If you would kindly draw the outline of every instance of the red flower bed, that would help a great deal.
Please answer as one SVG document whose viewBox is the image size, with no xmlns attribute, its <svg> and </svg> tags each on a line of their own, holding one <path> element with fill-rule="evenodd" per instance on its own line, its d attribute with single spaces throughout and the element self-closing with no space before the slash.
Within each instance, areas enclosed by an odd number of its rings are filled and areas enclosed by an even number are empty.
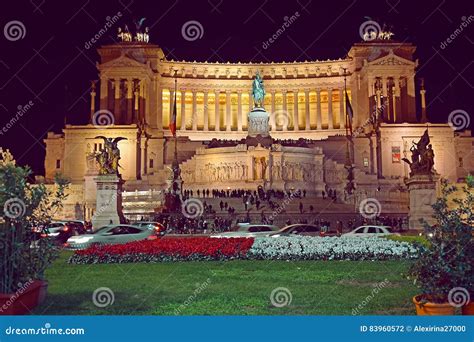
<svg viewBox="0 0 474 342">
<path fill-rule="evenodd" d="M 241 258 L 245 258 L 254 241 L 254 238 L 228 238 L 222 239 L 205 237 L 183 238 L 176 237 L 170 238 L 165 237 L 160 239 L 139 241 L 116 245 L 111 245 L 93 246 L 83 250 L 76 251 L 74 255 L 70 258 L 69 262 L 82 264 L 87 263 L 112 263 L 135 262 L 185 261 L 210 260 L 224 260 Z"/>
</svg>

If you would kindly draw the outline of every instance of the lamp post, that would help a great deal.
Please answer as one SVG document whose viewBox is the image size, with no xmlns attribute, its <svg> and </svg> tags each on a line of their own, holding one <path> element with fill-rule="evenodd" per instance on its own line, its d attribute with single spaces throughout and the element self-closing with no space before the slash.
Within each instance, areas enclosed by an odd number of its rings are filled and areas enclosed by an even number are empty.
<svg viewBox="0 0 474 342">
<path fill-rule="evenodd" d="M 352 195 L 355 189 L 354 180 L 354 175 L 353 152 L 353 144 L 352 125 L 351 120 L 349 117 L 349 113 L 347 109 L 348 107 L 346 103 L 345 127 L 346 135 L 346 160 L 345 167 L 348 173 L 347 176 L 347 183 L 345 189 L 348 195 Z M 344 74 L 344 97 L 347 93 L 346 72 L 347 68 L 343 68 Z M 349 99 L 346 97 L 346 101 Z"/>
</svg>

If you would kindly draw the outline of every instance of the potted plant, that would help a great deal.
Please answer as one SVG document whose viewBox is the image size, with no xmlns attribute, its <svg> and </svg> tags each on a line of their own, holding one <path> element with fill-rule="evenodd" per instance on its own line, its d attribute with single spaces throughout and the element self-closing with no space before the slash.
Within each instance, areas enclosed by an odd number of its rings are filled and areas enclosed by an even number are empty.
<svg viewBox="0 0 474 342">
<path fill-rule="evenodd" d="M 410 275 L 414 278 L 414 282 L 421 288 L 422 293 L 412 298 L 418 315 L 454 315 L 456 307 L 469 304 L 469 292 L 472 293 L 472 288 L 474 273 L 472 262 L 474 254 L 474 245 L 472 239 L 472 228 L 474 221 L 474 196 L 469 186 L 463 186 L 461 195 L 455 185 L 450 184 L 445 180 L 441 181 L 442 196 L 433 204 L 435 224 L 430 226 L 425 220 L 424 225 L 425 231 L 430 240 L 429 246 L 424 250 L 420 257 L 410 269 Z"/>
<path fill-rule="evenodd" d="M 48 283 L 44 280 L 44 270 L 58 254 L 58 250 L 54 242 L 47 238 L 43 238 L 37 228 L 47 225 L 62 206 L 62 201 L 66 198 L 65 191 L 68 185 L 67 181 L 57 175 L 54 190 L 48 190 L 44 184 L 35 185 L 28 182 L 31 172 L 30 168 L 18 166 L 10 153 L 0 148 L 0 286 L 0 315 L 24 314 L 30 311 L 44 300 Z"/>
</svg>

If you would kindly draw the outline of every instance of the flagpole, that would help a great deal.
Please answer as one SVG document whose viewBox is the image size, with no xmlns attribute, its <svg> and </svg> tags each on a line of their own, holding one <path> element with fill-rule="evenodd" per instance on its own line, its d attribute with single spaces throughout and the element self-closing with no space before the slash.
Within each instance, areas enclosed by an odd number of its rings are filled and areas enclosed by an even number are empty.
<svg viewBox="0 0 474 342">
<path fill-rule="evenodd" d="M 344 72 L 344 87 L 345 109 L 346 113 L 345 118 L 346 125 L 345 129 L 346 133 L 346 163 L 345 167 L 348 173 L 347 177 L 347 181 L 346 190 L 347 194 L 352 195 L 353 191 L 355 188 L 353 183 L 354 179 L 353 168 L 354 170 L 353 159 L 352 126 L 351 121 L 349 117 L 347 89 L 346 72 L 347 68 L 343 68 Z"/>
<path fill-rule="evenodd" d="M 345 109 L 345 117 L 346 125 L 345 129 L 346 133 L 346 162 L 347 165 L 352 165 L 352 159 L 350 151 L 350 138 L 349 134 L 350 124 L 349 114 L 347 108 L 347 91 L 346 68 L 343 68 L 344 74 L 344 87 Z M 350 132 L 351 134 L 352 136 L 352 132 Z"/>
<path fill-rule="evenodd" d="M 174 74 L 175 81 L 174 98 L 174 107 L 172 108 L 176 108 L 177 90 L 177 70 L 175 70 L 175 76 Z M 178 160 L 177 155 L 177 138 L 176 129 L 175 127 L 174 136 L 175 140 L 174 159 L 176 162 L 176 164 Z"/>
</svg>

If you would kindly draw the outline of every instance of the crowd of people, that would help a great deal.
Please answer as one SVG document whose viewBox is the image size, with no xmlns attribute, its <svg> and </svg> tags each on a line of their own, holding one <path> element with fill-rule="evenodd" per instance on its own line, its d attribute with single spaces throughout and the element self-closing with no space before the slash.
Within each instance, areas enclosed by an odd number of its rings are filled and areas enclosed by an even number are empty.
<svg viewBox="0 0 474 342">
<path fill-rule="evenodd" d="M 371 224 L 389 226 L 395 231 L 406 230 L 408 225 L 406 217 L 384 216 L 378 216 L 370 220 L 360 215 L 355 214 L 350 216 L 346 214 L 341 216 L 334 215 L 337 220 L 329 220 L 318 213 L 312 204 L 306 206 L 302 200 L 307 194 L 306 190 L 283 191 L 279 190 L 265 190 L 260 186 L 257 190 L 235 189 L 220 190 L 216 189 L 191 189 L 183 191 L 183 201 L 190 198 L 200 198 L 203 206 L 203 213 L 198 218 L 191 218 L 176 216 L 163 216 L 158 218 L 159 222 L 163 223 L 170 233 L 208 233 L 228 231 L 238 223 L 252 221 L 265 224 L 277 224 L 281 226 L 297 223 L 314 224 L 324 231 L 341 233 L 349 231 L 361 225 Z M 282 203 L 289 199 L 299 201 L 298 209 L 300 214 L 297 219 L 289 218 Z M 334 189 L 326 187 L 321 194 L 323 199 L 327 199 L 333 201 L 337 200 L 338 192 Z M 227 199 L 236 199 L 241 199 L 244 212 L 236 210 Z M 214 207 L 207 202 L 206 198 L 221 199 Z M 273 214 L 278 210 L 278 215 Z"/>
</svg>

